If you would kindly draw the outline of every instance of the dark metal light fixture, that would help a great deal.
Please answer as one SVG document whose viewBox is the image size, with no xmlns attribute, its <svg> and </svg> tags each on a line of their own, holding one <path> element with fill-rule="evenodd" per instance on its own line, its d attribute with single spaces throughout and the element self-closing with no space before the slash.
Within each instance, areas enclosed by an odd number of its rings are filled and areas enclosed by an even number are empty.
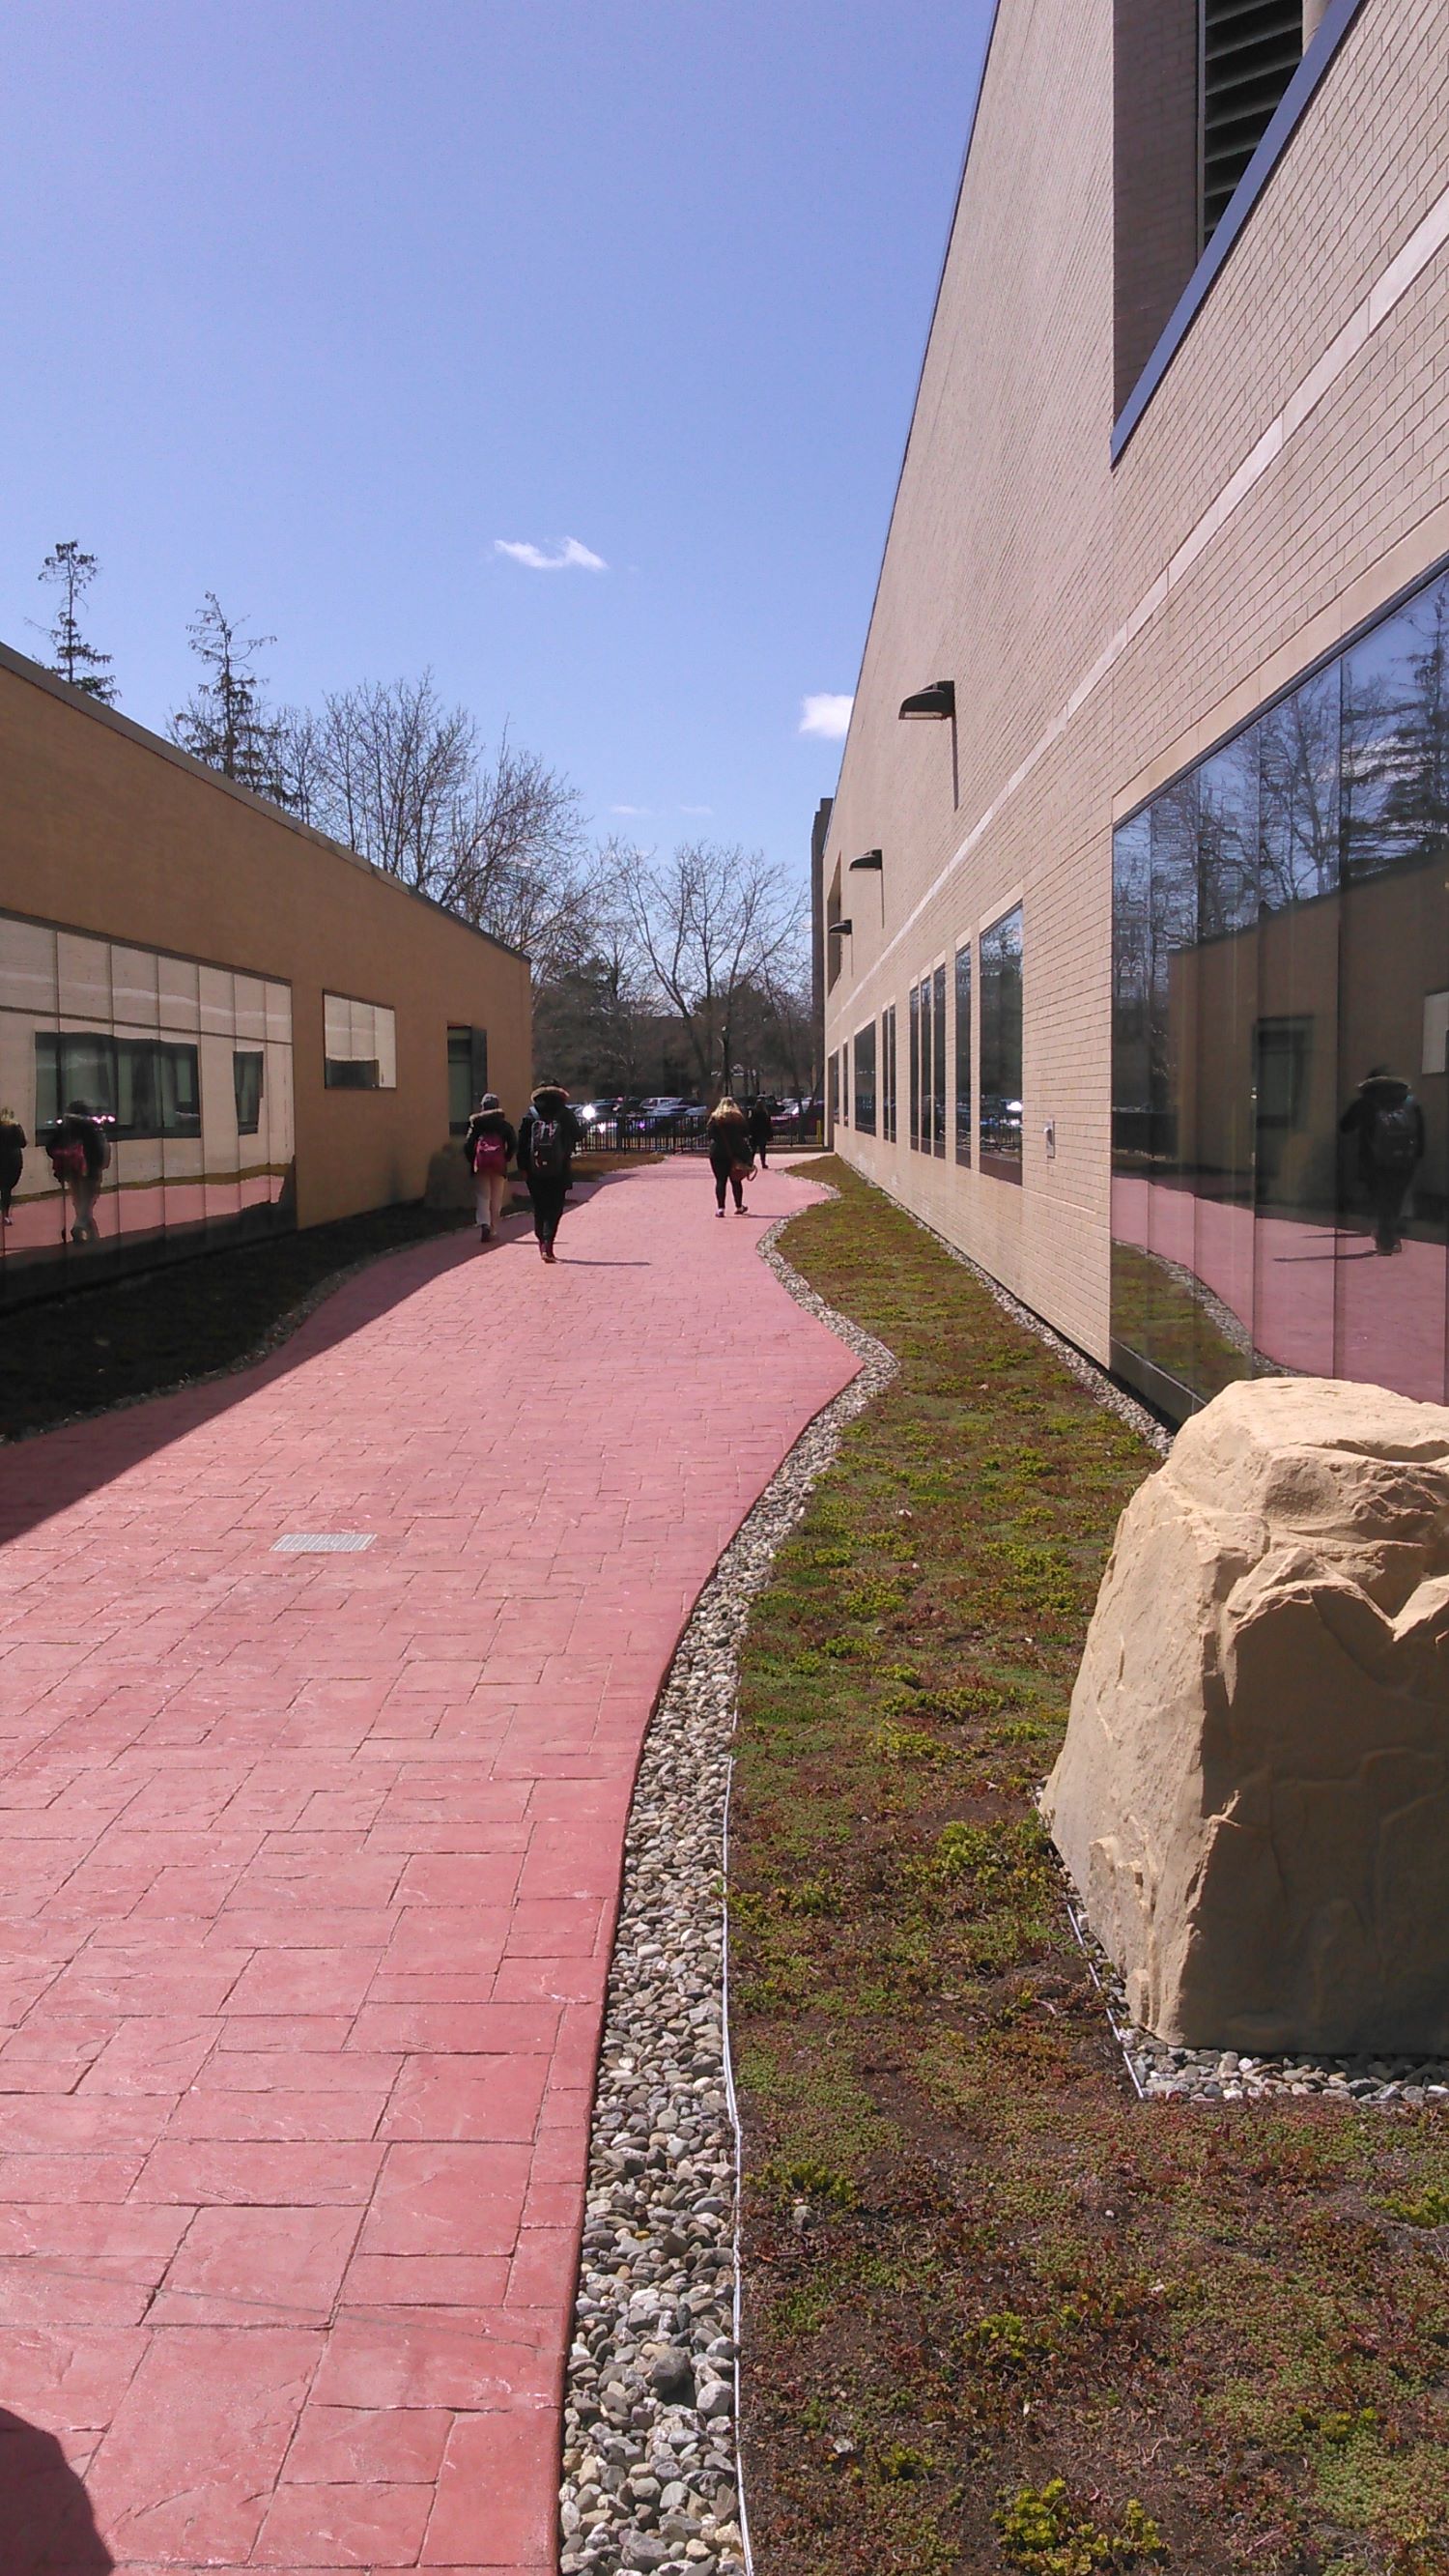
<svg viewBox="0 0 1449 2576">
<path fill-rule="evenodd" d="M 850 934 L 854 931 L 852 922 L 849 918 L 845 918 L 827 925 L 827 936 L 837 937 Z"/>
<path fill-rule="evenodd" d="M 881 872 L 883 868 L 883 852 L 879 847 L 867 851 L 850 862 L 848 872 L 865 871 Z"/>
<path fill-rule="evenodd" d="M 945 678 L 903 699 L 898 712 L 900 720 L 953 720 L 956 710 L 954 681 Z"/>
</svg>

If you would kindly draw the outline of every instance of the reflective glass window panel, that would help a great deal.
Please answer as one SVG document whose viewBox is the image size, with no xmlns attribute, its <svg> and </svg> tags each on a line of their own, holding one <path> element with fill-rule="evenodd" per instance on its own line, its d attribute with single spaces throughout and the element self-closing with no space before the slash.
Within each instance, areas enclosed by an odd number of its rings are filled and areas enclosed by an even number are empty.
<svg viewBox="0 0 1449 2576">
<path fill-rule="evenodd" d="M 1149 1247 L 1149 1217 L 1153 1156 L 1149 1054 L 1151 970 L 1151 816 L 1145 811 L 1118 827 L 1113 839 L 1111 1301 L 1113 1342 L 1125 1353 L 1145 1360 L 1150 1342 L 1154 1276 Z"/>
<path fill-rule="evenodd" d="M 1198 938 L 1190 957 L 1179 959 L 1179 973 L 1196 981 L 1196 1130 L 1192 1274 L 1201 1286 L 1196 1302 L 1197 1353 L 1191 1381 L 1194 1391 L 1206 1397 L 1251 1369 L 1253 1325 L 1253 1228 L 1255 1151 L 1254 1032 L 1258 1016 L 1257 969 L 1259 741 L 1253 726 L 1204 763 L 1197 772 Z"/>
<path fill-rule="evenodd" d="M 1179 1387 L 1194 1383 L 1198 1308 L 1190 1287 L 1195 1239 L 1195 1181 L 1198 1148 L 1197 1083 L 1198 986 L 1196 970 L 1199 884 L 1197 782 L 1193 775 L 1162 792 L 1150 809 L 1151 878 L 1148 1049 L 1153 1158 L 1149 1190 L 1147 1244 L 1154 1268 L 1146 1355 Z"/>
<path fill-rule="evenodd" d="M 914 985 L 910 991 L 908 1005 L 909 1144 L 912 1150 L 919 1149 L 921 1118 L 920 1063 L 920 988 Z"/>
<path fill-rule="evenodd" d="M 877 1120 L 876 1080 L 876 1026 L 872 1020 L 866 1027 L 856 1033 L 854 1041 L 854 1123 L 858 1132 L 875 1135 Z"/>
<path fill-rule="evenodd" d="M 1339 875 L 1339 667 L 1336 663 L 1309 680 L 1265 713 L 1256 727 L 1259 749 L 1259 892 L 1262 909 L 1273 912 L 1335 892 Z"/>
<path fill-rule="evenodd" d="M 838 1118 L 839 1094 L 838 1067 L 838 1054 L 832 1051 L 828 1064 L 828 1110 L 830 1123 L 833 1128 Z"/>
<path fill-rule="evenodd" d="M 937 1131 L 937 1110 L 932 1093 L 932 1076 L 937 1055 L 932 1036 L 932 980 L 921 975 L 921 1154 L 929 1154 L 934 1144 L 934 1135 Z"/>
<path fill-rule="evenodd" d="M 264 1054 L 260 1051 L 234 1051 L 233 1058 L 233 1073 L 238 1135 L 254 1135 L 259 1131 L 263 1082 Z"/>
<path fill-rule="evenodd" d="M 958 1164 L 969 1165 L 972 1159 L 973 1117 L 971 1074 L 972 1033 L 972 956 L 970 944 L 966 943 L 956 952 L 954 976 L 955 984 L 955 1158 Z"/>
<path fill-rule="evenodd" d="M 980 935 L 980 1114 L 982 1171 L 1019 1183 L 1022 1175 L 1023 1063 L 1022 990 L 1023 914 L 1019 906 Z"/>
<path fill-rule="evenodd" d="M 1449 575 L 1438 579 L 1358 642 L 1342 661 L 1342 823 L 1345 872 L 1354 879 L 1375 876 L 1401 866 L 1443 864 L 1449 840 Z"/>
<path fill-rule="evenodd" d="M 888 1007 L 883 1020 L 884 1062 L 884 1137 L 893 1143 L 897 1138 L 897 1007 L 893 1004 Z"/>
<path fill-rule="evenodd" d="M 396 1087 L 395 1016 L 389 1007 L 324 993 L 325 1087 L 374 1089 Z"/>
<path fill-rule="evenodd" d="M 946 1003 L 947 975 L 944 963 L 935 969 L 932 981 L 933 1004 L 932 1008 L 933 1040 L 932 1067 L 932 1147 L 936 1157 L 944 1157 L 946 1149 L 947 1107 L 947 1046 Z"/>
</svg>

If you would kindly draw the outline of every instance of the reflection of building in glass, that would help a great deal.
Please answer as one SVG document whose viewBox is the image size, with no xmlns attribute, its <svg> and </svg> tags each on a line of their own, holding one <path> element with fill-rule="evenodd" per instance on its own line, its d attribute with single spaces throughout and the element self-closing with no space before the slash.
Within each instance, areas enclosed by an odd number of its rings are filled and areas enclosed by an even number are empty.
<svg viewBox="0 0 1449 2576">
<path fill-rule="evenodd" d="M 1445 1219 L 1449 1177 L 1443 999 L 1449 980 L 1449 695 L 1445 689 L 1449 580 L 1441 575 L 1121 825 L 1114 836 L 1113 1339 L 1117 1366 L 1178 1406 L 1254 1366 L 1363 1376 L 1436 1401 L 1445 1395 Z M 1378 1212 L 1398 1164 L 1401 1255 L 1390 1270 L 1375 1255 Z M 1357 1104 L 1373 1075 L 1398 1076 L 1419 1116 L 1400 1135 L 1398 1103 Z"/>
<path fill-rule="evenodd" d="M 32 1140 L 3 1245 L 6 1263 L 55 1252 L 68 1233 L 66 1194 L 45 1150 L 74 1104 L 83 1103 L 111 1148 L 94 1211 L 96 1239 L 138 1246 L 163 1235 L 173 1239 L 222 1223 L 251 1231 L 291 1217 L 293 1155 L 291 994 L 288 985 L 0 916 L 0 1100 L 14 1109 Z"/>
<path fill-rule="evenodd" d="M 531 1080 L 528 963 L 280 811 L 0 647 L 0 1103 L 26 1137 L 0 1229 L 0 1297 L 34 1295 L 115 1264 L 146 1263 L 280 1226 L 307 1225 L 422 1194 L 429 1164 L 492 1078 L 518 1108 Z"/>
<path fill-rule="evenodd" d="M 842 1099 L 863 1031 L 900 1020 L 906 1043 L 907 1134 L 841 1132 L 849 1158 L 1057 1326 L 1175 1415 L 1251 1368 L 1338 1372 L 1444 1397 L 1449 1180 L 1449 371 L 1449 163 L 1442 146 L 1442 1 L 1098 0 L 1071 12 L 1000 0 L 841 766 L 819 850 L 821 913 L 855 851 L 880 851 L 880 907 L 860 905 L 828 964 L 825 1043 Z"/>
</svg>

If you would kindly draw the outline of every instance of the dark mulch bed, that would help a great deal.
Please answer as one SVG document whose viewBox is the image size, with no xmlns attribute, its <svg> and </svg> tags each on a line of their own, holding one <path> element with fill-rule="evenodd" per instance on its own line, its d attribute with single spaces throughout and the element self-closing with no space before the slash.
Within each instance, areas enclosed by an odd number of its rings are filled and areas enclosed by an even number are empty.
<svg viewBox="0 0 1449 2576">
<path fill-rule="evenodd" d="M 835 1162 L 842 1201 L 798 1219 L 783 1247 L 819 1292 L 891 1344 L 903 1363 L 896 1387 L 853 1426 L 757 1609 L 747 1643 L 733 1845 L 734 2017 L 747 2143 L 745 2437 L 752 2526 L 762 2576 L 931 2576 L 1007 2568 L 1080 2576 L 1099 2568 L 1443 2576 L 1449 2569 L 1449 2132 L 1433 2111 L 1136 2102 L 1070 1930 L 1031 1794 L 1052 1760 L 1114 1522 L 1153 1458 L 919 1229 Z"/>
</svg>

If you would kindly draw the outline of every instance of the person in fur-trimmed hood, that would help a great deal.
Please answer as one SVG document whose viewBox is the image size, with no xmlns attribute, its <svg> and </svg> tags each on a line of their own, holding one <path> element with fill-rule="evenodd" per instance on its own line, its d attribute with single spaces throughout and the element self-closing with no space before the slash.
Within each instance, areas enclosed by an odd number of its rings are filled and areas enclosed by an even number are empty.
<svg viewBox="0 0 1449 2576">
<path fill-rule="evenodd" d="M 569 1093 L 553 1082 L 538 1085 L 520 1124 L 517 1149 L 519 1166 L 526 1176 L 534 1212 L 534 1227 L 542 1259 L 550 1264 L 555 1260 L 554 1243 L 570 1183 L 572 1157 L 583 1141 L 582 1130 L 569 1105 Z"/>
</svg>

